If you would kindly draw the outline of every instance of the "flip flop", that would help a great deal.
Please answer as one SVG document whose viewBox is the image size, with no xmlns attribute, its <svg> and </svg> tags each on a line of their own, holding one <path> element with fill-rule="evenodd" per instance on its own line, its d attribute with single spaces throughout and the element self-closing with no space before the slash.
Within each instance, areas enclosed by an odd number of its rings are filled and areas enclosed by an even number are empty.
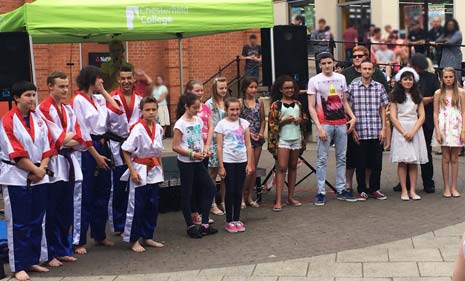
<svg viewBox="0 0 465 281">
<path fill-rule="evenodd" d="M 292 206 L 302 206 L 302 203 L 298 201 L 296 201 L 292 202 L 288 201 L 288 204 Z"/>
<path fill-rule="evenodd" d="M 278 212 L 282 211 L 282 207 L 274 207 L 273 206 L 272 211 L 277 212 Z"/>
</svg>

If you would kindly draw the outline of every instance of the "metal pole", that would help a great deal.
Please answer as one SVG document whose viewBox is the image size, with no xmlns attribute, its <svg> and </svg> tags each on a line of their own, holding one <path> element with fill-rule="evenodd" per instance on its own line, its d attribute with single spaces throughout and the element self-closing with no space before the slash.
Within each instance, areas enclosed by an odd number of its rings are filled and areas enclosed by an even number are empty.
<svg viewBox="0 0 465 281">
<path fill-rule="evenodd" d="M 274 47 L 274 29 L 272 28 L 270 28 L 270 41 L 271 57 L 271 61 L 272 83 L 274 83 L 276 78 L 275 64 Z"/>
<path fill-rule="evenodd" d="M 176 33 L 176 35 L 178 39 L 179 64 L 180 72 L 180 93 L 182 96 L 183 92 L 183 83 L 184 85 L 183 78 L 183 60 L 182 47 L 183 49 L 182 40 L 183 36 L 182 33 Z"/>
<path fill-rule="evenodd" d="M 79 64 L 80 62 L 79 66 L 80 66 L 79 68 L 81 71 L 82 67 L 82 43 L 79 43 Z"/>
<path fill-rule="evenodd" d="M 32 38 L 29 34 L 29 41 L 30 53 L 31 69 L 32 81 L 34 85 L 37 85 L 35 69 L 35 62 L 34 58 L 33 43 Z M 39 104 L 38 96 L 37 94 L 35 98 L 36 106 Z"/>
<path fill-rule="evenodd" d="M 241 95 L 240 90 L 240 77 L 241 79 L 240 70 L 240 56 L 236 56 L 236 69 L 237 73 L 236 77 L 237 83 L 237 93 L 239 99 Z"/>
<path fill-rule="evenodd" d="M 125 56 L 126 62 L 127 64 L 129 60 L 128 59 L 128 51 L 129 53 L 128 46 L 128 41 L 126 41 L 125 44 Z"/>
<path fill-rule="evenodd" d="M 428 37 L 429 19 L 429 13 L 428 0 L 424 0 L 423 7 L 424 14 L 423 17 L 423 28 L 426 41 L 427 43 L 428 41 Z"/>
</svg>

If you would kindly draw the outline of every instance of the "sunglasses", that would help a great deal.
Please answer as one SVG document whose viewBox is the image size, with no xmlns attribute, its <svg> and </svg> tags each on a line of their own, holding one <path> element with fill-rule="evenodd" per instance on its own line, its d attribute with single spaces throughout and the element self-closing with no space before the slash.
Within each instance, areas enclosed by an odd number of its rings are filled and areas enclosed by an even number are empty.
<svg viewBox="0 0 465 281">
<path fill-rule="evenodd" d="M 366 56 L 367 55 L 354 55 L 353 58 L 362 58 Z"/>
</svg>

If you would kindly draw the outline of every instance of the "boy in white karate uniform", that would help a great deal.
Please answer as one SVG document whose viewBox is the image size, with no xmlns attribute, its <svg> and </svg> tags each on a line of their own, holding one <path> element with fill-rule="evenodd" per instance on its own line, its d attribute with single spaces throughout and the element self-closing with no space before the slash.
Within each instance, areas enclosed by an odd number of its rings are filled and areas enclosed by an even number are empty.
<svg viewBox="0 0 465 281">
<path fill-rule="evenodd" d="M 82 182 L 82 174 L 79 163 L 76 150 L 86 150 L 85 143 L 82 137 L 79 125 L 77 122 L 75 113 L 70 105 L 64 103 L 68 93 L 69 82 L 65 73 L 61 72 L 52 72 L 47 78 L 47 84 L 49 91 L 49 96 L 42 101 L 38 106 L 37 111 L 42 118 L 47 123 L 52 139 L 52 143 L 58 154 L 51 157 L 49 165 L 50 170 L 54 172 L 54 177 L 50 179 L 50 184 L 48 189 L 46 219 L 46 233 L 48 249 L 49 265 L 55 267 L 63 265 L 63 262 L 73 262 L 77 259 L 69 254 L 70 245 L 68 237 L 73 221 L 73 202 L 75 186 L 76 190 L 80 190 Z"/>
<path fill-rule="evenodd" d="M 159 248 L 164 245 L 153 240 L 154 231 L 157 223 L 158 209 L 159 183 L 163 181 L 163 174 L 160 159 L 163 148 L 162 140 L 163 132 L 162 127 L 155 122 L 158 106 L 155 98 L 149 96 L 143 98 L 140 104 L 140 109 L 142 113 L 142 118 L 131 129 L 129 137 L 122 145 L 123 155 L 128 168 L 122 178 L 128 180 L 130 189 L 125 228 L 124 227 L 123 241 L 131 243 L 131 249 L 136 252 L 142 252 L 146 250 L 142 245 Z M 142 244 L 139 242 L 142 238 Z"/>
<path fill-rule="evenodd" d="M 19 82 L 12 85 L 11 92 L 15 101 L 13 109 L 6 113 L 1 120 L 0 129 L 0 185 L 4 185 L 3 194 L 8 237 L 9 259 L 10 268 L 17 280 L 29 280 L 30 278 L 26 271 L 48 272 L 50 270 L 38 264 L 48 260 L 47 247 L 44 230 L 45 226 L 45 212 L 47 204 L 47 190 L 51 173 L 48 169 L 49 158 L 57 152 L 50 145 L 51 138 L 46 124 L 34 110 L 36 91 L 36 87 L 31 82 Z"/>
<path fill-rule="evenodd" d="M 128 167 L 123 160 L 121 153 L 121 146 L 128 136 L 132 125 L 139 121 L 141 117 L 140 112 L 139 105 L 143 95 L 136 90 L 134 74 L 132 67 L 128 65 L 120 67 L 118 80 L 119 84 L 119 88 L 110 94 L 114 100 L 118 103 L 121 112 L 117 112 L 109 110 L 108 124 L 110 147 L 113 157 L 115 166 L 112 170 L 112 178 L 113 182 L 110 200 L 108 208 L 110 228 L 112 232 L 122 233 L 124 230 L 129 190 L 127 181 L 119 180 Z"/>
<path fill-rule="evenodd" d="M 94 66 L 86 66 L 81 69 L 77 79 L 79 89 L 73 99 L 72 104 L 74 110 L 80 127 L 83 139 L 88 147 L 87 151 L 81 152 L 81 165 L 83 176 L 83 181 L 81 186 L 81 190 L 74 190 L 80 195 L 74 204 L 73 246 L 75 244 L 75 252 L 79 254 L 86 254 L 87 251 L 85 247 L 88 227 L 91 226 L 91 237 L 95 240 L 97 245 L 114 246 L 113 242 L 107 239 L 105 231 L 108 214 L 108 206 L 110 198 L 111 188 L 111 177 L 110 166 L 112 166 L 112 155 L 106 137 L 108 117 L 108 111 L 113 111 L 121 114 L 118 104 L 111 97 L 103 86 L 102 73 L 100 69 Z M 95 91 L 100 95 L 93 94 Z"/>
</svg>

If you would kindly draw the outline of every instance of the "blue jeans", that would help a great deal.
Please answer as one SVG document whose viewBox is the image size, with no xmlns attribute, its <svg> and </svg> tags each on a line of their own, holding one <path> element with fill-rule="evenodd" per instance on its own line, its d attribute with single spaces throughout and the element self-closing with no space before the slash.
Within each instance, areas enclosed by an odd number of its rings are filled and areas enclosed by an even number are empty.
<svg viewBox="0 0 465 281">
<path fill-rule="evenodd" d="M 330 125 L 322 124 L 322 126 L 326 132 L 327 136 L 326 142 L 318 139 L 317 146 L 317 165 L 316 169 L 317 177 L 317 186 L 319 194 L 325 194 L 326 169 L 327 169 L 328 152 L 331 140 L 334 140 L 336 155 L 336 189 L 338 193 L 342 192 L 345 188 L 346 155 L 347 141 L 346 125 Z"/>
</svg>

